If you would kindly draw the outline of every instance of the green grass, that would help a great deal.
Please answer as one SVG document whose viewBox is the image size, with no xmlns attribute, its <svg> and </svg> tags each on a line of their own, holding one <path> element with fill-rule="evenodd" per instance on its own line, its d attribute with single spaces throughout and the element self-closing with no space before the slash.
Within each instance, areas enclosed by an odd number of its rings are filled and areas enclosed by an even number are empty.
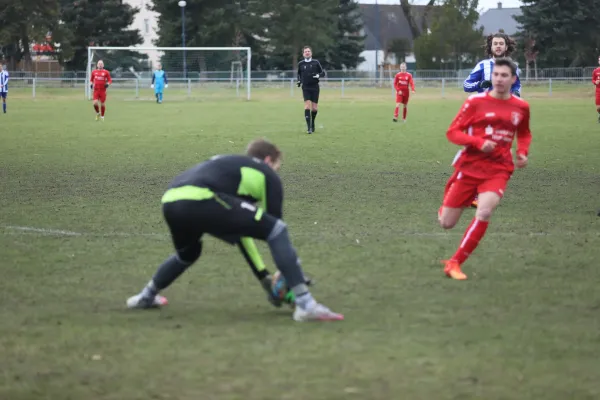
<svg viewBox="0 0 600 400">
<path fill-rule="evenodd" d="M 464 267 L 471 280 L 461 283 L 444 279 L 439 260 L 452 255 L 473 212 L 469 210 L 454 231 L 444 232 L 437 226 L 436 214 L 456 147 L 447 142 L 444 132 L 465 96 L 457 91 L 443 100 L 434 87 L 412 97 L 407 125 L 393 124 L 389 91 L 356 89 L 341 100 L 338 92 L 323 91 L 316 135 L 305 135 L 301 98 L 290 98 L 288 89 L 255 92 L 254 101 L 170 101 L 168 92 L 164 103 L 121 101 L 127 96 L 111 91 L 105 123 L 95 123 L 91 103 L 76 99 L 80 92 L 41 92 L 38 100 L 30 100 L 26 92 L 9 97 L 9 114 L 0 114 L 0 321 L 0 400 L 43 399 L 76 400 L 197 399 L 486 399 L 597 399 L 600 395 L 600 295 L 598 275 L 600 244 L 598 141 L 600 130 L 590 95 L 566 90 L 550 98 L 541 90 L 531 97 L 533 140 L 529 169 L 517 171 L 483 241 Z M 346 322 L 329 324 L 300 324 L 292 322 L 290 309 L 272 309 L 237 250 L 208 238 L 202 259 L 166 292 L 171 304 L 161 311 L 133 312 L 124 311 L 124 300 L 143 286 L 172 249 L 160 211 L 160 197 L 173 175 L 215 153 L 242 152 L 248 141 L 264 135 L 283 148 L 285 160 L 281 173 L 286 191 L 284 215 L 306 271 L 316 279 L 315 297 L 346 316 Z M 265 259 L 272 265 L 267 249 L 261 245 Z"/>
</svg>

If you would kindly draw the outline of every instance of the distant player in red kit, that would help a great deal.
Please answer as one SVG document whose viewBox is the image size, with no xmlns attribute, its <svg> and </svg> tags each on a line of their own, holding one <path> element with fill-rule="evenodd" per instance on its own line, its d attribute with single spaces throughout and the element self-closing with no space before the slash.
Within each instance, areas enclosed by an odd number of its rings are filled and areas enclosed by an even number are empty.
<svg viewBox="0 0 600 400">
<path fill-rule="evenodd" d="M 109 71 L 105 70 L 103 61 L 99 60 L 97 64 L 97 70 L 92 71 L 90 80 L 91 84 L 91 88 L 93 88 L 93 103 L 96 114 L 96 120 L 100 119 L 104 121 L 106 97 L 106 91 L 110 84 L 112 84 L 112 80 Z"/>
<path fill-rule="evenodd" d="M 600 67 L 594 70 L 592 76 L 592 81 L 595 86 L 596 86 L 595 97 L 595 102 L 598 114 L 598 123 L 600 123 Z M 600 66 L 600 57 L 599 55 L 598 62 Z"/>
<path fill-rule="evenodd" d="M 400 68 L 400 72 L 395 75 L 394 82 L 394 87 L 396 91 L 396 104 L 393 121 L 397 122 L 399 114 L 399 110 L 401 103 L 403 106 L 403 122 L 406 122 L 407 110 L 407 106 L 409 99 L 410 94 L 409 89 L 409 84 L 413 93 L 415 93 L 415 88 L 413 78 L 411 74 L 407 72 L 407 67 L 406 63 L 401 63 Z"/>
<path fill-rule="evenodd" d="M 530 108 L 527 102 L 511 93 L 511 86 L 515 83 L 517 75 L 517 65 L 509 58 L 496 58 L 492 73 L 492 91 L 472 95 L 463 105 L 447 132 L 447 137 L 450 142 L 465 147 L 457 156 L 454 163 L 455 171 L 446 185 L 442 206 L 438 214 L 440 225 L 445 229 L 452 229 L 459 220 L 464 208 L 469 207 L 475 195 L 478 195 L 478 204 L 475 216 L 466 231 L 455 254 L 445 262 L 444 272 L 448 277 L 459 280 L 464 280 L 468 277 L 461 271 L 461 266 L 476 248 L 486 231 L 493 212 L 500 202 L 515 166 L 511 149 L 516 134 L 517 139 L 516 168 L 524 168 L 528 162 L 528 152 L 532 137 L 530 130 Z"/>
</svg>

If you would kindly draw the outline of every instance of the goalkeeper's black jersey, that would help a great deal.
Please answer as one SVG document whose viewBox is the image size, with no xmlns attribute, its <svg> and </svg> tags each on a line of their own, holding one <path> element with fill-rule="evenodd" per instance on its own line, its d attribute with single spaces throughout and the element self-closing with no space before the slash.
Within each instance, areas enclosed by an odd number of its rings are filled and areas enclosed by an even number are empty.
<svg viewBox="0 0 600 400">
<path fill-rule="evenodd" d="M 223 193 L 254 202 L 259 202 L 266 212 L 277 218 L 282 218 L 283 188 L 279 175 L 269 166 L 259 159 L 242 155 L 220 155 L 212 158 L 191 168 L 174 178 L 168 188 L 176 188 L 190 185 L 207 188 L 217 193 Z"/>
<path fill-rule="evenodd" d="M 298 63 L 298 79 L 302 84 L 303 87 L 318 87 L 319 79 L 314 77 L 316 74 L 320 78 L 324 77 L 325 73 L 319 61 L 315 59 L 304 59 Z"/>
</svg>

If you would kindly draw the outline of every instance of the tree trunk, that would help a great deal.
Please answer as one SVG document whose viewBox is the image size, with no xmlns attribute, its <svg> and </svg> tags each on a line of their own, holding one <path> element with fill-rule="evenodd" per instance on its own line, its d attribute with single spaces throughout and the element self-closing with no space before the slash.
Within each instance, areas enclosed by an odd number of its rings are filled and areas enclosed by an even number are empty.
<svg viewBox="0 0 600 400">
<path fill-rule="evenodd" d="M 525 80 L 528 81 L 529 81 L 530 75 L 530 61 L 526 60 L 526 73 Z"/>
</svg>

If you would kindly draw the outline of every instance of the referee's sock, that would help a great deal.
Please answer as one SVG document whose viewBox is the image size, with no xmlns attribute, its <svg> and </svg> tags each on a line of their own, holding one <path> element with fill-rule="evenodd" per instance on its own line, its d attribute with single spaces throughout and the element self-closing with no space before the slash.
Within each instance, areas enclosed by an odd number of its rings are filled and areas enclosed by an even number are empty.
<svg viewBox="0 0 600 400">
<path fill-rule="evenodd" d="M 307 129 L 309 129 L 310 131 L 311 125 L 311 114 L 310 110 L 306 109 L 304 111 L 306 123 L 307 125 Z"/>
<path fill-rule="evenodd" d="M 313 110 L 311 113 L 312 119 L 312 123 L 313 129 L 315 125 L 315 121 L 317 114 L 318 111 L 317 110 Z"/>
</svg>

